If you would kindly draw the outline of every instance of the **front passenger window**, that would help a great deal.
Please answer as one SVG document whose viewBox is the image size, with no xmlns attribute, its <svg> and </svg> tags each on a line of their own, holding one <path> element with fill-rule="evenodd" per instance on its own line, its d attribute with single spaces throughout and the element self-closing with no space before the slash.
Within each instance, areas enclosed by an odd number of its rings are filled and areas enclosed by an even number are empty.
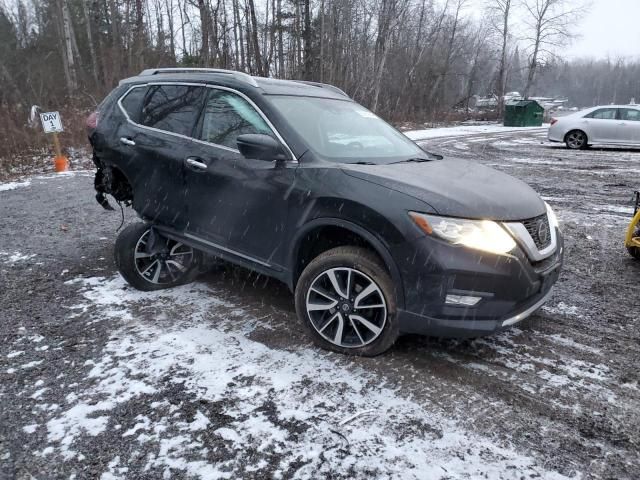
<svg viewBox="0 0 640 480">
<path fill-rule="evenodd" d="M 621 109 L 620 112 L 620 116 L 621 120 L 628 121 L 640 121 L 640 110 L 632 109 Z"/>
<path fill-rule="evenodd" d="M 252 105 L 240 96 L 230 92 L 212 89 L 207 100 L 202 122 L 201 140 L 235 149 L 237 149 L 237 137 L 243 134 L 265 134 L 273 136 L 271 129 Z"/>
</svg>

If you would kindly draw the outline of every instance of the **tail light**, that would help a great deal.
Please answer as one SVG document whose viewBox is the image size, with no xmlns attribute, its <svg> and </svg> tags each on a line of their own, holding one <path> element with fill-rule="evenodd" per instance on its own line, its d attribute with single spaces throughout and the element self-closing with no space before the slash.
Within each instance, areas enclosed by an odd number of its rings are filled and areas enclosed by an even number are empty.
<svg viewBox="0 0 640 480">
<path fill-rule="evenodd" d="M 86 126 L 88 130 L 94 130 L 97 128 L 99 119 L 99 113 L 98 111 L 94 111 L 87 117 L 86 122 Z"/>
<path fill-rule="evenodd" d="M 552 118 L 550 122 L 551 127 L 552 126 L 559 121 L 557 120 L 559 119 L 553 118 Z"/>
</svg>

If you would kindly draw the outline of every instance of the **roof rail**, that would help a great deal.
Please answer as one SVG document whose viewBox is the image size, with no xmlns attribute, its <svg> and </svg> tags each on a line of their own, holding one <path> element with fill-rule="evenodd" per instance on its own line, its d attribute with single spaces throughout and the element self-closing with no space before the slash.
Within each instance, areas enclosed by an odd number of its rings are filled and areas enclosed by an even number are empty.
<svg viewBox="0 0 640 480">
<path fill-rule="evenodd" d="M 350 98 L 344 91 L 339 88 L 329 84 L 326 84 L 318 82 L 299 80 L 293 80 L 296 82 L 327 89 L 339 94 L 340 94 L 348 98 Z"/>
<path fill-rule="evenodd" d="M 255 79 L 250 75 L 246 73 L 231 70 L 210 68 L 186 68 L 175 67 L 171 68 L 163 68 L 145 69 L 138 75 L 141 76 L 154 75 L 166 73 L 187 73 L 191 72 L 200 73 L 213 73 L 230 75 L 255 87 L 259 86 Z"/>
</svg>

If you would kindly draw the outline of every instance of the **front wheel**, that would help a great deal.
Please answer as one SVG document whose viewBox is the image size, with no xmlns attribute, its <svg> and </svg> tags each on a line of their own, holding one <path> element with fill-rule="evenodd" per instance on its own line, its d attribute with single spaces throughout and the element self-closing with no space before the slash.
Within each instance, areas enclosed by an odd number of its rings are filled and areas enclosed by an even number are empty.
<svg viewBox="0 0 640 480">
<path fill-rule="evenodd" d="M 182 243 L 162 236 L 149 225 L 144 223 L 136 223 L 128 226 L 119 234 L 115 246 L 115 262 L 118 269 L 125 280 L 138 290 L 147 291 L 158 290 L 188 283 L 194 280 L 198 274 L 202 256 L 199 252 Z"/>
<path fill-rule="evenodd" d="M 373 356 L 383 353 L 391 347 L 399 335 L 395 295 L 392 281 L 379 258 L 368 250 L 358 247 L 347 246 L 335 248 L 323 253 L 314 259 L 304 270 L 296 286 L 295 296 L 297 313 L 316 344 L 323 348 L 350 355 Z"/>
<path fill-rule="evenodd" d="M 579 130 L 573 130 L 568 133 L 565 138 L 565 142 L 568 148 L 573 150 L 584 149 L 588 148 L 588 142 L 587 135 L 583 132 Z"/>
</svg>

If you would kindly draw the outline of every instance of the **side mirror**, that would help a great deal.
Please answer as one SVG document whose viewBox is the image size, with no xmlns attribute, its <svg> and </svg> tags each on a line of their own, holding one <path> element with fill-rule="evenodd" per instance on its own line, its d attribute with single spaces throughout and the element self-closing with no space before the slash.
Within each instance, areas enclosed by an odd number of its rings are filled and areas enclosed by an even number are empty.
<svg viewBox="0 0 640 480">
<path fill-rule="evenodd" d="M 289 159 L 280 143 L 271 136 L 263 134 L 242 134 L 237 139 L 237 143 L 239 151 L 245 158 L 269 161 L 285 160 Z"/>
</svg>

